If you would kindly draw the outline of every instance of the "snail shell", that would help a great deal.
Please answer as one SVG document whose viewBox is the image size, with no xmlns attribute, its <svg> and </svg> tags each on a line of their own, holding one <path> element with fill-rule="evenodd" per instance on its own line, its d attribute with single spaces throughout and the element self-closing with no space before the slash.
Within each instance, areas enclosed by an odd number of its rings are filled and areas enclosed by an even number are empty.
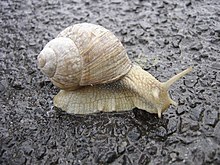
<svg viewBox="0 0 220 165">
<path fill-rule="evenodd" d="M 71 26 L 62 31 L 57 37 L 49 42 L 40 53 L 38 57 L 38 65 L 44 74 L 48 76 L 55 86 L 59 87 L 60 89 L 71 90 L 77 89 L 81 86 L 100 84 L 109 83 L 118 79 L 126 74 L 131 68 L 131 62 L 129 59 L 123 46 L 117 37 L 113 33 L 106 29 L 101 26 L 87 23 L 82 23 Z"/>
</svg>

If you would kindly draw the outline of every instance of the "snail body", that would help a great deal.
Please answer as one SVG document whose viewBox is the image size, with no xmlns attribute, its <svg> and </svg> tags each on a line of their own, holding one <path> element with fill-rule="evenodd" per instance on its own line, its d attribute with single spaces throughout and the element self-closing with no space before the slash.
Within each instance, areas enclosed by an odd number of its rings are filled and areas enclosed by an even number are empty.
<svg viewBox="0 0 220 165">
<path fill-rule="evenodd" d="M 123 46 L 117 37 L 108 30 L 101 26 L 87 23 L 82 23 L 71 26 L 62 31 L 58 36 L 47 44 L 38 56 L 38 65 L 42 72 L 48 76 L 54 85 L 60 88 L 61 90 L 54 98 L 54 105 L 69 113 L 82 114 L 95 113 L 103 110 L 104 112 L 129 110 L 136 107 L 147 111 L 151 113 L 157 113 L 159 117 L 171 104 L 178 105 L 170 97 L 168 93 L 169 87 L 180 78 L 191 71 L 191 67 L 174 76 L 166 82 L 160 82 L 149 73 L 144 70 L 139 66 L 133 64 L 129 59 Z"/>
</svg>

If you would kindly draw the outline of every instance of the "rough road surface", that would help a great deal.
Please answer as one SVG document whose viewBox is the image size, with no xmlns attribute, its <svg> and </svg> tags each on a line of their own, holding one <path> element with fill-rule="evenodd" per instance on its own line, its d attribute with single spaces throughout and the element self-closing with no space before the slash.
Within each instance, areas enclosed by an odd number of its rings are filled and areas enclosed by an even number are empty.
<svg viewBox="0 0 220 165">
<path fill-rule="evenodd" d="M 137 1 L 107 0 L 67 0 L 63 1 L 53 0 L 46 1 L 30 0 L 2 0 L 0 4 L 0 164 L 7 165 L 37 164 L 41 165 L 70 164 L 78 165 L 83 164 L 146 164 L 155 165 L 168 164 L 183 165 L 220 164 L 220 111 L 219 107 L 220 95 L 220 0 L 141 0 Z M 171 92 L 172 98 L 180 103 L 178 107 L 170 107 L 160 120 L 157 116 L 138 109 L 117 113 L 101 113 L 81 116 L 67 114 L 53 107 L 52 98 L 59 91 L 37 68 L 36 61 L 37 55 L 46 43 L 52 39 L 62 30 L 69 25 L 81 22 L 89 22 L 99 24 L 114 32 L 120 38 L 127 50 L 129 57 L 160 80 L 164 81 L 178 72 L 190 66 L 194 67 L 193 72 L 173 85 Z"/>
</svg>

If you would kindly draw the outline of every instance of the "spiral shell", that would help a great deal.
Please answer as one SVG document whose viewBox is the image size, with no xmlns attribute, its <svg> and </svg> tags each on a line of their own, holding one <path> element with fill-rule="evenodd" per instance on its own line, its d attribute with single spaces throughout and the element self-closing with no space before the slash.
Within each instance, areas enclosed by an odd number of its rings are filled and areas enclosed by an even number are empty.
<svg viewBox="0 0 220 165">
<path fill-rule="evenodd" d="M 117 37 L 113 33 L 101 26 L 88 23 L 82 23 L 80 24 L 76 24 L 67 28 L 60 33 L 57 37 L 49 42 L 40 53 L 38 57 L 38 65 L 42 72 L 48 76 L 53 83 L 53 84 L 62 89 L 69 90 L 73 90 L 78 88 L 81 86 L 109 83 L 118 79 L 128 73 L 131 68 L 132 64 L 127 55 L 125 49 Z"/>
</svg>

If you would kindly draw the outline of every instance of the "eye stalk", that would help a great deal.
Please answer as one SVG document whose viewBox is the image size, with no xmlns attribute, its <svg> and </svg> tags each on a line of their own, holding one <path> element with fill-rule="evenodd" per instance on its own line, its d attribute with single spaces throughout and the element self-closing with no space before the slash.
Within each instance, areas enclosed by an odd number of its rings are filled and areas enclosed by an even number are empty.
<svg viewBox="0 0 220 165">
<path fill-rule="evenodd" d="M 170 86 L 173 84 L 182 77 L 186 75 L 187 74 L 192 71 L 192 67 L 190 67 L 185 70 L 181 72 L 176 75 L 175 75 L 167 81 L 163 83 L 162 82 L 162 86 L 164 90 L 163 94 L 160 95 L 160 99 L 163 103 L 162 102 L 163 108 L 158 108 L 158 117 L 161 118 L 161 114 L 171 105 L 178 106 L 178 103 L 171 99 L 168 93 Z M 165 95 L 167 96 L 162 96 Z"/>
<path fill-rule="evenodd" d="M 163 83 L 163 85 L 165 88 L 166 90 L 167 88 L 167 92 L 172 84 L 173 84 L 182 77 L 186 75 L 187 74 L 192 71 L 192 67 L 190 67 L 185 70 L 181 72 L 176 75 L 175 75 L 167 81 Z"/>
</svg>

